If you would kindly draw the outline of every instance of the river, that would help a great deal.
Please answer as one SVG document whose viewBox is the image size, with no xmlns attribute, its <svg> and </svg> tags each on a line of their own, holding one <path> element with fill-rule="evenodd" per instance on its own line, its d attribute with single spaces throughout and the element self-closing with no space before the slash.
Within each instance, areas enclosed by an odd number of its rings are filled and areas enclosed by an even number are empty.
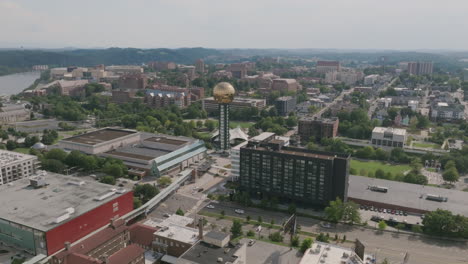
<svg viewBox="0 0 468 264">
<path fill-rule="evenodd" d="M 40 72 L 24 72 L 26 73 L 9 74 L 11 75 L 0 76 L 0 95 L 12 95 L 17 94 L 21 92 L 32 84 L 34 83 L 34 81 L 40 77 Z"/>
</svg>

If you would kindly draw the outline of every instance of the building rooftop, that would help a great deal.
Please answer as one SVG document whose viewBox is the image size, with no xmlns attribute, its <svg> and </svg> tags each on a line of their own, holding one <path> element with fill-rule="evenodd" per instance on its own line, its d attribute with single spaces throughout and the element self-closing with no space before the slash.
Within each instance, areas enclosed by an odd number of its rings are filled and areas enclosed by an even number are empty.
<svg viewBox="0 0 468 264">
<path fill-rule="evenodd" d="M 213 231 L 209 231 L 206 235 L 205 233 L 204 237 L 213 239 L 218 240 L 223 240 L 228 237 L 230 237 L 230 235 L 226 233 L 216 231 L 212 230 Z"/>
<path fill-rule="evenodd" d="M 170 223 L 156 231 L 154 234 L 160 237 L 170 238 L 170 239 L 190 244 L 195 244 L 199 239 L 198 234 L 199 236 L 199 232 L 198 229 L 179 225 Z"/>
<path fill-rule="evenodd" d="M 135 131 L 120 129 L 105 128 L 103 129 L 75 136 L 68 138 L 62 140 L 62 142 L 70 142 L 83 144 L 88 145 L 97 145 L 97 144 L 113 140 L 119 138 L 138 133 Z"/>
<path fill-rule="evenodd" d="M 200 242 L 194 246 L 180 257 L 176 264 L 197 263 L 219 263 L 223 264 L 225 263 L 234 262 L 238 257 L 236 253 L 240 249 L 242 245 L 234 246 L 229 246 L 222 248 L 214 246 L 204 242 Z M 223 260 L 220 262 L 217 260 L 221 258 Z"/>
<path fill-rule="evenodd" d="M 283 96 L 278 98 L 277 97 L 276 101 L 288 101 L 294 98 L 291 96 Z"/>
<path fill-rule="evenodd" d="M 395 128 L 387 127 L 375 127 L 372 132 L 375 133 L 391 133 L 395 135 L 402 135 L 402 136 L 406 134 L 406 130 L 404 129 Z"/>
<path fill-rule="evenodd" d="M 126 264 L 131 263 L 132 260 L 145 253 L 144 249 L 134 244 L 132 244 L 118 251 L 109 257 L 109 264 Z"/>
<path fill-rule="evenodd" d="M 172 224 L 181 226 L 185 226 L 190 225 L 194 223 L 194 219 L 189 217 L 177 215 L 178 214 L 173 214 L 168 217 L 169 218 L 163 219 L 150 219 L 148 220 L 143 223 L 144 225 L 156 228 L 160 228 L 171 225 Z"/>
<path fill-rule="evenodd" d="M 372 263 L 373 257 L 369 255 L 364 255 L 365 259 L 364 261 L 359 258 L 350 248 L 341 247 L 336 245 L 327 244 L 325 243 L 317 242 L 312 245 L 312 247 L 305 252 L 299 264 L 357 264 Z"/>
<path fill-rule="evenodd" d="M 47 231 L 54 228 L 104 204 L 110 200 L 123 195 L 130 191 L 123 189 L 115 189 L 111 186 L 94 181 L 81 181 L 76 178 L 53 173 L 48 173 L 42 177 L 47 186 L 35 189 L 30 183 L 30 179 L 21 179 L 9 184 L 0 186 L 0 218 L 9 221 L 17 223 L 43 231 Z"/>
<path fill-rule="evenodd" d="M 438 208 L 451 211 L 455 214 L 460 214 L 468 217 L 468 193 L 466 192 L 441 188 L 406 183 L 359 176 L 349 176 L 349 182 L 348 197 L 353 198 L 380 203 L 390 204 L 427 211 L 436 211 Z M 379 186 L 388 188 L 388 192 L 386 193 L 372 191 L 368 189 L 368 186 Z M 426 199 L 428 194 L 447 198 L 447 202 L 440 202 Z"/>
<path fill-rule="evenodd" d="M 317 61 L 317 66 L 339 66 L 340 64 L 340 62 L 338 61 Z"/>
<path fill-rule="evenodd" d="M 24 161 L 31 159 L 37 159 L 37 157 L 36 156 L 19 153 L 11 151 L 4 150 L 0 150 L 0 167 L 3 166 L 5 166 L 12 163 Z"/>
</svg>

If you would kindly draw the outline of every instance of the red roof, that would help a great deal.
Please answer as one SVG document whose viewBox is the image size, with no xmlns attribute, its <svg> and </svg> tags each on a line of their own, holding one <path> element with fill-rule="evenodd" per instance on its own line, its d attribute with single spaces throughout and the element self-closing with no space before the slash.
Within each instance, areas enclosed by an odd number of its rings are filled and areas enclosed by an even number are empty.
<svg viewBox="0 0 468 264">
<path fill-rule="evenodd" d="M 125 224 L 125 220 L 116 220 L 114 223 L 114 228 L 109 226 L 86 239 L 78 243 L 71 247 L 69 251 L 65 250 L 57 254 L 57 258 L 61 259 L 68 255 L 72 253 L 85 254 L 96 248 L 107 241 L 123 232 L 128 228 Z"/>
<path fill-rule="evenodd" d="M 333 66 L 338 67 L 340 64 L 340 62 L 338 61 L 317 61 L 317 66 Z"/>
<path fill-rule="evenodd" d="M 129 230 L 130 232 L 130 240 L 134 243 L 141 245 L 149 246 L 152 244 L 153 238 L 153 234 L 158 230 L 154 227 L 152 227 L 139 223 L 135 223 L 137 224 L 132 225 Z"/>
<path fill-rule="evenodd" d="M 69 264 L 100 264 L 103 262 L 92 257 L 87 256 L 82 254 L 77 253 L 73 253 L 69 255 L 68 255 L 66 263 Z"/>
<path fill-rule="evenodd" d="M 145 250 L 138 246 L 134 244 L 132 244 L 125 248 L 120 250 L 109 257 L 109 264 L 126 264 L 130 263 L 130 262 L 143 254 L 144 254 Z"/>
</svg>

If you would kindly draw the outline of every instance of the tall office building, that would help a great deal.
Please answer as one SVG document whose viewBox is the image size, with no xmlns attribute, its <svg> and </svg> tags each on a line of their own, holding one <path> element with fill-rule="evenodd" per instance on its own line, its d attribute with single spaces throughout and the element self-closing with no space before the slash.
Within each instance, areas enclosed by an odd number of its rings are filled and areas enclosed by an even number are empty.
<svg viewBox="0 0 468 264">
<path fill-rule="evenodd" d="M 416 75 L 432 75 L 433 71 L 433 62 L 408 62 L 408 66 L 407 69 L 409 74 Z"/>
<path fill-rule="evenodd" d="M 304 117 L 298 120 L 298 133 L 300 137 L 302 143 L 304 144 L 311 140 L 311 137 L 315 142 L 320 142 L 322 138 L 332 138 L 336 137 L 338 132 L 339 122 L 338 118 L 331 118 L 329 119 Z"/>
<path fill-rule="evenodd" d="M 217 84 L 214 88 L 213 93 L 215 99 L 219 105 L 219 134 L 220 150 L 223 152 L 227 152 L 230 147 L 229 124 L 229 105 L 234 99 L 235 90 L 233 86 L 229 83 L 225 82 L 222 82 Z"/>
<path fill-rule="evenodd" d="M 294 110 L 296 106 L 296 97 L 290 96 L 282 96 L 275 100 L 275 106 L 277 110 L 279 115 L 284 116 L 288 115 L 290 112 L 294 111 Z"/>
<path fill-rule="evenodd" d="M 203 60 L 202 59 L 198 59 L 195 63 L 195 68 L 196 72 L 200 73 L 204 73 L 205 69 L 205 64 Z"/>
<path fill-rule="evenodd" d="M 338 197 L 343 200 L 347 201 L 347 193 L 350 158 L 348 154 L 343 154 L 313 151 L 301 148 L 289 147 L 284 146 L 284 141 L 275 138 L 275 133 L 264 133 L 251 139 L 246 146 L 240 148 L 240 173 L 239 180 L 241 189 L 259 197 L 277 197 L 283 200 L 321 206 L 326 206 Z"/>
</svg>

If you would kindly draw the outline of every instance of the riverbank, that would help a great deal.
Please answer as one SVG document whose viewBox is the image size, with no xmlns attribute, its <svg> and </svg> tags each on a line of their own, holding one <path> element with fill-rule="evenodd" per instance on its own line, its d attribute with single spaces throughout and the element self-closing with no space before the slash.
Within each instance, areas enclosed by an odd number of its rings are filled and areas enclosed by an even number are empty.
<svg viewBox="0 0 468 264">
<path fill-rule="evenodd" d="M 37 82 L 37 81 L 41 76 L 40 72 L 21 72 L 23 73 L 18 73 L 2 76 L 0 76 L 0 94 L 9 96 L 18 94 L 22 92 L 26 89 L 30 87 Z"/>
</svg>

